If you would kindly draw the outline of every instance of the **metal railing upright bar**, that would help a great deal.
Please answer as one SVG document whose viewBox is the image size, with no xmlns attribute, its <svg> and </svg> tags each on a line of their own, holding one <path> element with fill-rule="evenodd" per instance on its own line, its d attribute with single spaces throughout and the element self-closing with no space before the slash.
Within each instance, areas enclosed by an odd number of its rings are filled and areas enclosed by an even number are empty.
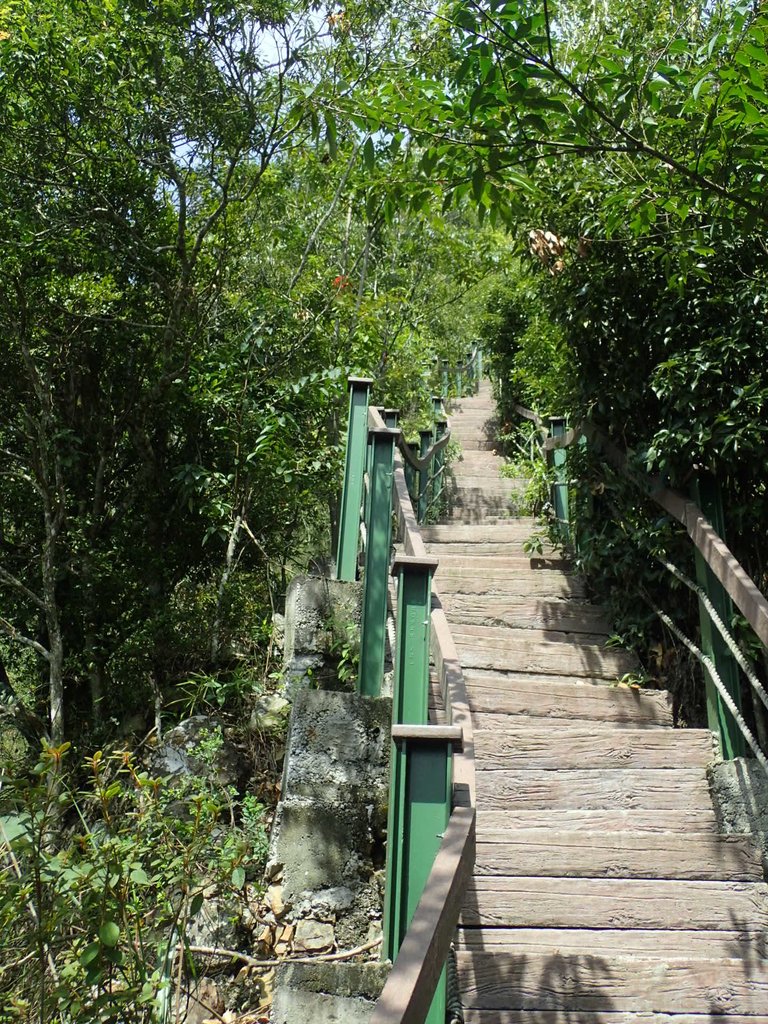
<svg viewBox="0 0 768 1024">
<path fill-rule="evenodd" d="M 365 537 L 359 693 L 376 697 L 381 691 L 387 639 L 387 575 L 391 572 L 397 581 L 391 769 L 384 921 L 384 954 L 394 965 L 373 1013 L 372 1024 L 444 1024 L 446 1003 L 445 967 L 475 855 L 475 788 L 472 726 L 460 663 L 433 581 L 438 562 L 426 552 L 407 478 L 412 476 L 417 508 L 424 516 L 443 489 L 445 449 L 452 435 L 439 398 L 432 403 L 437 424 L 423 434 L 418 456 L 404 440 L 391 410 L 368 408 L 369 380 L 351 378 L 347 462 L 353 480 L 344 486 L 337 566 L 358 566 L 361 533 Z M 446 711 L 446 724 L 429 724 L 430 661 L 434 664 Z M 391 562 L 393 514 L 397 524 L 398 554 Z M 366 406 L 366 430 L 360 430 L 362 404 Z M 360 465 L 366 469 L 358 481 Z"/>
</svg>

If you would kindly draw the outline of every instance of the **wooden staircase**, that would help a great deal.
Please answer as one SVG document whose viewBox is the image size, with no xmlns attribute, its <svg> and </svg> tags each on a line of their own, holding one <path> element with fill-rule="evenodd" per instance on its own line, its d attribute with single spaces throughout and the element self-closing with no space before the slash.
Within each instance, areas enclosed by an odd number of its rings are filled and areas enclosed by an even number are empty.
<svg viewBox="0 0 768 1024">
<path fill-rule="evenodd" d="M 422 529 L 423 540 L 440 561 L 436 583 L 464 668 L 475 728 L 478 818 L 477 861 L 457 936 L 457 956 L 466 1024 L 768 1024 L 768 898 L 760 857 L 746 836 L 719 835 L 704 768 L 714 755 L 708 730 L 674 730 L 667 694 L 616 684 L 634 666 L 627 652 L 604 647 L 608 629 L 599 610 L 586 601 L 583 585 L 559 556 L 525 557 L 521 546 L 534 527 L 533 520 L 509 516 L 509 502 L 516 485 L 499 477 L 502 460 L 493 453 L 494 408 L 489 385 L 484 381 L 477 396 L 454 403 L 452 433 L 462 444 L 463 460 L 454 467 L 455 487 L 450 523 Z"/>
</svg>

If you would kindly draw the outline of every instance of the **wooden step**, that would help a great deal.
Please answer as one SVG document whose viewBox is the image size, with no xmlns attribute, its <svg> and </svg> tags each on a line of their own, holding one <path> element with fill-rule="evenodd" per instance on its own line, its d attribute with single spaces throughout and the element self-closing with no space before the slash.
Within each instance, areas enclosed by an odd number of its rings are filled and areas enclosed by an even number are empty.
<svg viewBox="0 0 768 1024">
<path fill-rule="evenodd" d="M 610 649 L 597 645 L 551 642 L 489 636 L 487 638 L 469 635 L 454 629 L 453 636 L 464 669 L 483 669 L 491 671 L 558 675 L 580 678 L 615 680 L 638 669 L 636 658 L 627 651 Z"/>
<path fill-rule="evenodd" d="M 586 835 L 570 831 L 556 831 L 556 819 L 553 829 L 525 830 L 510 830 L 498 841 L 478 841 L 475 870 L 475 876 L 495 875 L 500 876 L 608 878 L 703 879 L 761 881 L 763 876 L 761 855 L 749 837 L 742 835 L 722 835 L 673 833 L 655 834 L 644 832 L 596 832 Z"/>
<path fill-rule="evenodd" d="M 582 632 L 540 628 L 531 627 L 527 628 L 494 623 L 470 623 L 458 618 L 455 614 L 451 613 L 452 630 L 457 634 L 464 634 L 465 627 L 482 626 L 491 626 L 507 634 L 511 643 L 520 648 L 540 644 L 555 644 L 555 650 L 559 650 L 559 645 L 564 644 L 570 645 L 576 649 L 584 647 L 590 648 L 595 647 L 600 650 L 604 650 L 607 637 L 606 632 Z"/>
<path fill-rule="evenodd" d="M 487 541 L 474 543 L 469 542 L 459 543 L 437 543 L 429 541 L 425 542 L 427 550 L 441 559 L 448 556 L 479 557 L 486 558 L 490 556 L 526 558 L 538 562 L 546 559 L 560 568 L 569 563 L 568 559 L 562 555 L 548 542 L 543 545 L 543 554 L 535 553 L 527 553 L 524 548 L 527 537 L 522 536 L 514 541 L 496 543 Z"/>
<path fill-rule="evenodd" d="M 465 1006 L 492 1009 L 567 1010 L 571 1013 L 590 1013 L 601 1010 L 637 1012 L 755 1014 L 764 1013 L 768 1002 L 768 968 L 762 961 L 745 963 L 742 959 L 663 959 L 639 957 L 592 956 L 586 949 L 582 954 L 566 955 L 562 954 L 518 956 L 513 953 L 462 952 L 457 955 L 462 1001 Z"/>
<path fill-rule="evenodd" d="M 510 1010 L 469 1008 L 464 1011 L 465 1024 L 583 1024 L 648 1024 L 768 1024 L 768 1015 L 761 1014 L 755 1015 L 709 1013 L 672 1015 L 653 1012 L 634 1012 L 590 1011 L 588 1015 L 580 1016 L 568 1010 Z"/>
<path fill-rule="evenodd" d="M 480 574 L 475 571 L 439 565 L 436 576 L 439 593 L 452 593 L 527 597 L 533 600 L 543 597 L 548 599 L 585 598 L 585 583 L 580 577 L 559 571 L 544 569 L 525 573 L 505 572 Z"/>
<path fill-rule="evenodd" d="M 759 958 L 762 962 L 768 955 L 768 932 L 757 930 L 729 930 L 717 931 L 695 930 L 590 929 L 480 928 L 460 928 L 457 933 L 456 948 L 463 951 L 483 951 L 506 950 L 522 956 L 559 953 L 563 955 L 586 954 L 605 957 L 613 955 L 687 959 L 720 957 L 731 958 L 740 955 Z"/>
<path fill-rule="evenodd" d="M 459 570 L 482 575 L 489 573 L 502 576 L 517 571 L 532 572 L 551 571 L 564 572 L 570 568 L 569 560 L 562 558 L 549 558 L 528 555 L 523 552 L 515 553 L 508 550 L 503 554 L 486 553 L 481 550 L 474 554 L 441 550 L 439 555 L 441 570 L 446 573 L 450 570 Z"/>
<path fill-rule="evenodd" d="M 719 826 L 712 806 L 695 809 L 643 809 L 559 810 L 555 819 L 558 831 L 589 832 L 626 831 L 660 833 L 666 832 L 719 833 Z M 477 811 L 477 836 L 479 841 L 494 841 L 506 834 L 509 829 L 536 829 L 553 827 L 552 811 L 504 809 L 499 811 L 481 808 Z"/>
<path fill-rule="evenodd" d="M 714 759 L 711 733 L 705 729 L 613 729 L 608 726 L 599 730 L 580 724 L 564 724 L 543 728 L 534 721 L 510 725 L 502 731 L 478 729 L 474 732 L 475 754 L 478 766 L 484 769 L 531 769 L 554 770 L 584 768 L 594 769 L 653 768 L 664 770 L 687 767 L 703 767 Z"/>
<path fill-rule="evenodd" d="M 677 769 L 673 771 L 656 769 L 585 770 L 573 769 L 557 771 L 519 769 L 514 771 L 497 770 L 477 771 L 478 804 L 487 808 L 576 809 L 652 808 L 665 809 L 708 808 L 711 802 L 705 771 L 701 769 Z"/>
<path fill-rule="evenodd" d="M 532 517 L 520 517 L 503 524 L 484 526 L 470 526 L 439 524 L 420 528 L 424 542 L 459 543 L 478 543 L 486 541 L 502 542 L 524 540 L 537 529 L 537 521 Z"/>
<path fill-rule="evenodd" d="M 668 695 L 664 691 L 639 690 L 628 687 L 612 687 L 597 681 L 567 682 L 525 675 L 481 676 L 465 671 L 464 675 L 468 689 L 470 706 L 475 716 L 476 727 L 480 729 L 502 729 L 510 723 L 507 717 L 527 715 L 534 719 L 583 719 L 609 723 L 617 727 L 629 725 L 673 725 L 672 710 Z"/>
<path fill-rule="evenodd" d="M 503 597 L 496 595 L 446 593 L 438 583 L 441 603 L 451 623 L 460 624 L 494 625 L 523 629 L 565 631 L 572 633 L 608 632 L 609 628 L 601 609 L 584 601 L 538 598 L 511 595 Z"/>
<path fill-rule="evenodd" d="M 653 880 L 640 879 L 510 878 L 489 876 L 474 879 L 469 883 L 460 921 L 465 926 L 536 928 L 588 928 L 698 930 L 768 930 L 768 886 L 763 882 Z"/>
</svg>

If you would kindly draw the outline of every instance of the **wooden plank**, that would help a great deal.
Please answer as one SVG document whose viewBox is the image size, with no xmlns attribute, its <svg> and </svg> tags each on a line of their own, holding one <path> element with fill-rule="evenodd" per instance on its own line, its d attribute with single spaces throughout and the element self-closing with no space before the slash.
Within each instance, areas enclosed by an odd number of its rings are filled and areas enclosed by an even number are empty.
<svg viewBox="0 0 768 1024">
<path fill-rule="evenodd" d="M 467 889 L 461 922 L 465 926 L 497 927 L 655 929 L 688 930 L 763 930 L 768 928 L 768 886 L 760 882 L 653 880 L 636 879 L 524 878 L 483 877 L 473 879 Z"/>
<path fill-rule="evenodd" d="M 609 632 L 609 627 L 601 609 L 586 602 L 536 598 L 521 596 L 500 597 L 496 595 L 444 593 L 441 586 L 441 602 L 451 622 L 484 625 L 497 625 L 511 628 L 565 631 L 574 633 Z"/>
<path fill-rule="evenodd" d="M 532 517 L 519 517 L 506 524 L 488 526 L 480 528 L 469 526 L 439 524 L 421 528 L 424 542 L 457 543 L 480 543 L 486 541 L 492 541 L 496 543 L 524 540 L 537 529 L 537 521 Z"/>
<path fill-rule="evenodd" d="M 548 829 L 520 831 L 509 829 L 503 839 L 499 834 L 477 843 L 475 875 L 617 878 L 700 879 L 759 881 L 763 878 L 761 855 L 750 838 L 742 835 L 723 835 L 675 833 L 653 834 L 645 832 L 611 832 L 586 834 Z"/>
<path fill-rule="evenodd" d="M 689 1013 L 759 1014 L 768 1006 L 768 969 L 762 962 L 745 964 L 741 959 L 673 959 L 602 957 L 585 953 L 578 955 L 562 955 L 518 957 L 510 953 L 461 953 L 457 955 L 463 1004 L 469 1007 L 512 1009 L 562 1009 L 582 1013 L 602 1010 Z"/>
<path fill-rule="evenodd" d="M 768 1016 L 761 1014 L 755 1015 L 731 1014 L 725 1015 L 706 1012 L 699 1014 L 677 1014 L 671 1015 L 652 1012 L 630 1012 L 594 1011 L 589 1013 L 588 1017 L 580 1017 L 568 1010 L 488 1010 L 469 1008 L 464 1011 L 465 1024 L 768 1024 Z"/>
<path fill-rule="evenodd" d="M 508 557 L 513 556 L 531 558 L 524 550 L 524 545 L 531 535 L 523 534 L 511 541 L 479 541 L 474 544 L 470 542 L 441 542 L 427 541 L 426 545 L 429 551 L 441 558 L 457 555 L 465 556 L 500 557 Z M 555 554 L 556 549 L 548 543 L 543 545 L 543 550 L 553 563 L 553 567 L 560 568 L 568 564 L 568 560 L 559 555 Z M 541 554 L 534 556 L 541 559 Z"/>
<path fill-rule="evenodd" d="M 683 959 L 742 956 L 764 960 L 768 955 L 768 932 L 728 930 L 716 931 L 694 930 L 591 929 L 481 928 L 460 928 L 457 933 L 456 948 L 465 951 L 485 951 L 506 950 L 519 955 L 557 953 L 565 955 L 581 954 L 587 951 L 592 955 L 637 956 Z"/>
<path fill-rule="evenodd" d="M 565 724 L 555 729 L 538 727 L 534 724 L 509 725 L 504 731 L 480 729 L 474 733 L 478 767 L 507 769 L 520 768 L 556 770 L 566 768 L 654 768 L 665 769 L 704 766 L 714 758 L 711 732 L 704 729 L 646 729 L 636 732 L 608 727 L 597 731 L 582 724 Z"/>
<path fill-rule="evenodd" d="M 580 633 L 551 629 L 510 627 L 502 623 L 469 623 L 459 620 L 458 616 L 452 616 L 452 631 L 454 636 L 469 637 L 466 631 L 475 627 L 495 630 L 499 633 L 498 640 L 508 639 L 515 647 L 524 647 L 534 643 L 573 644 L 578 647 L 596 647 L 604 651 L 606 635 L 602 633 Z"/>
<path fill-rule="evenodd" d="M 470 705 L 475 716 L 487 714 L 491 717 L 473 719 L 478 729 L 496 729 L 505 727 L 503 715 L 526 715 L 533 719 L 581 719 L 607 722 L 615 726 L 648 724 L 657 726 L 672 725 L 672 710 L 667 693 L 659 691 L 639 691 L 626 687 L 609 687 L 604 683 L 551 681 L 534 677 L 527 678 L 518 676 L 502 681 L 502 686 L 490 678 L 482 681 L 465 673 Z"/>
<path fill-rule="evenodd" d="M 561 559 L 545 559 L 531 556 L 521 552 L 516 554 L 509 551 L 502 555 L 490 554 L 476 550 L 474 554 L 448 552 L 442 551 L 435 553 L 440 555 L 440 564 L 444 570 L 454 569 L 485 573 L 489 571 L 495 574 L 507 573 L 511 571 L 542 571 L 547 569 L 557 572 L 568 570 L 568 561 Z M 441 549 L 449 546 L 441 545 Z"/>
<path fill-rule="evenodd" d="M 710 806 L 710 797 L 705 772 L 699 769 L 679 769 L 674 772 L 654 769 L 624 769 L 599 771 L 577 770 L 558 771 L 518 770 L 512 772 L 498 770 L 477 772 L 478 801 L 481 806 L 498 809 L 510 806 L 520 809 L 590 809 L 637 808 L 680 809 Z"/>
<path fill-rule="evenodd" d="M 482 575 L 472 570 L 468 571 L 439 566 L 437 572 L 437 586 L 441 594 L 492 594 L 504 597 L 515 595 L 533 599 L 543 597 L 548 599 L 561 598 L 583 598 L 585 594 L 585 587 L 582 579 L 557 571 L 542 570 L 522 573 L 487 573 Z"/>
<path fill-rule="evenodd" d="M 625 651 L 608 650 L 602 647 L 585 645 L 529 642 L 490 637 L 486 642 L 476 637 L 469 637 L 455 628 L 451 631 L 464 669 L 478 669 L 547 675 L 552 674 L 613 681 L 637 669 L 637 662 L 634 656 Z"/>
<path fill-rule="evenodd" d="M 557 815 L 557 827 L 559 831 L 589 832 L 626 831 L 660 833 L 666 832 L 717 833 L 719 828 L 713 807 L 695 809 L 636 809 L 624 810 L 620 809 L 560 810 Z M 496 837 L 506 834 L 509 829 L 535 829 L 552 827 L 552 815 L 550 811 L 505 809 L 498 811 L 483 808 L 478 811 L 477 836 L 480 841 L 495 841 Z"/>
</svg>

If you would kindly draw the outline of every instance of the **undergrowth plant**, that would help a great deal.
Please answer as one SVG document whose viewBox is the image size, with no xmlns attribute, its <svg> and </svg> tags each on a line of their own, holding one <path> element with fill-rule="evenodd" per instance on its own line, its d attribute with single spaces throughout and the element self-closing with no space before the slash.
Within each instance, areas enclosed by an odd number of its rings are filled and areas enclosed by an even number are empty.
<svg viewBox="0 0 768 1024">
<path fill-rule="evenodd" d="M 84 780 L 76 789 L 66 765 L 69 744 L 44 746 L 35 769 L 28 778 L 3 779 L 0 825 L 0 946 L 4 951 L 0 974 L 0 1024 L 118 1024 L 164 1024 L 172 1019 L 176 982 L 193 967 L 184 951 L 188 924 L 200 913 L 206 900 L 239 895 L 249 877 L 259 879 L 266 855 L 267 838 L 264 807 L 253 797 L 239 798 L 234 788 L 217 785 L 214 772 L 164 781 L 141 769 L 131 751 L 96 752 L 85 760 L 81 776 Z M 202 760 L 215 756 L 216 736 L 197 754 Z"/>
</svg>

